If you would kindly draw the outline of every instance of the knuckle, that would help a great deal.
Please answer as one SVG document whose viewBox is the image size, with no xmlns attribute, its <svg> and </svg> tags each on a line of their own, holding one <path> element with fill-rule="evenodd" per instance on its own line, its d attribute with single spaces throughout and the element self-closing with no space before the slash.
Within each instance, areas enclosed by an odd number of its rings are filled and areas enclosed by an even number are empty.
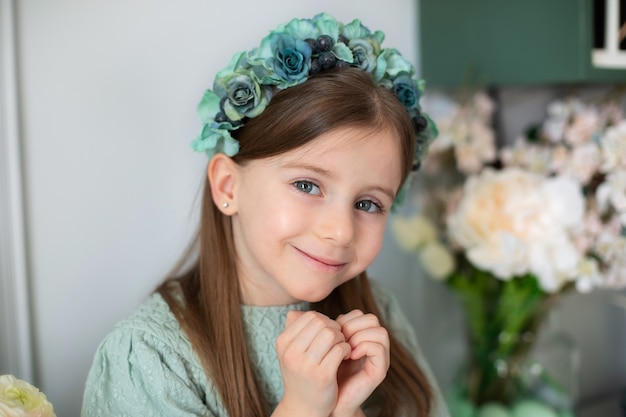
<svg viewBox="0 0 626 417">
<path fill-rule="evenodd" d="M 369 321 L 367 322 L 373 324 L 371 325 L 379 326 L 380 324 L 380 322 L 377 316 L 371 313 L 367 313 L 369 314 L 365 314 L 365 318 Z"/>
<path fill-rule="evenodd" d="M 338 335 L 337 331 L 328 327 L 324 327 L 319 331 L 319 335 L 326 340 L 334 340 Z"/>
</svg>

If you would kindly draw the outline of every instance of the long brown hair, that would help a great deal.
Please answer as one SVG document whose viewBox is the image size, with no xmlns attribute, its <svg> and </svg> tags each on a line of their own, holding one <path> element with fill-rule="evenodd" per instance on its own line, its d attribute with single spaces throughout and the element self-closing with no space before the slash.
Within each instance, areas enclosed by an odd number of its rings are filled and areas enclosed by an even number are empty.
<svg viewBox="0 0 626 417">
<path fill-rule="evenodd" d="M 241 310 L 242 301 L 236 270 L 236 256 L 230 217 L 223 215 L 213 202 L 209 180 L 205 180 L 199 232 L 172 275 L 157 288 L 185 330 L 209 377 L 213 382 L 230 417 L 262 417 L 270 414 L 247 352 Z M 239 164 L 292 150 L 335 128 L 350 126 L 368 127 L 375 131 L 391 128 L 399 139 L 402 158 L 402 179 L 406 179 L 411 170 L 413 159 L 415 131 L 408 113 L 390 90 L 375 84 L 371 76 L 359 69 L 343 68 L 323 72 L 312 77 L 302 84 L 277 92 L 264 112 L 256 118 L 247 120 L 245 126 L 236 132 L 241 151 L 233 158 Z M 406 349 L 391 335 L 391 363 L 387 376 L 377 390 L 384 402 L 379 416 L 414 415 L 427 416 L 431 407 L 431 388 L 425 376 Z M 363 273 L 334 290 L 327 298 L 312 307 L 332 317 L 356 308 L 381 317 L 365 273 Z"/>
</svg>

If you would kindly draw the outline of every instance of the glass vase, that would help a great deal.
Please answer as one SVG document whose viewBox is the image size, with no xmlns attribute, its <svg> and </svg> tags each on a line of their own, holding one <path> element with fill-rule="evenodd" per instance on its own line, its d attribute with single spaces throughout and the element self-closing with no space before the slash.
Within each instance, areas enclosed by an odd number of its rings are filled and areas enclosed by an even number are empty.
<svg viewBox="0 0 626 417">
<path fill-rule="evenodd" d="M 563 417 L 572 415 L 578 369 L 578 355 L 574 343 L 564 335 L 557 332 L 539 334 L 546 330 L 548 318 L 559 296 L 541 291 L 536 279 L 530 275 L 504 280 L 466 264 L 447 282 L 459 297 L 467 323 L 467 360 L 448 396 L 451 414 L 456 417 L 489 416 L 491 410 L 498 416 L 525 416 Z"/>
</svg>

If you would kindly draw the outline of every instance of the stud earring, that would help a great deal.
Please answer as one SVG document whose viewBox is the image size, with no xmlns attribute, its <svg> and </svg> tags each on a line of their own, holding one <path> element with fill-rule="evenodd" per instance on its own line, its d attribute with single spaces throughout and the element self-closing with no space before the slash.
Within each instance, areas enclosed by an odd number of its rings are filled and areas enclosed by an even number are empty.
<svg viewBox="0 0 626 417">
<path fill-rule="evenodd" d="M 224 202 L 222 205 L 223 208 L 228 208 L 229 204 L 228 202 Z"/>
</svg>

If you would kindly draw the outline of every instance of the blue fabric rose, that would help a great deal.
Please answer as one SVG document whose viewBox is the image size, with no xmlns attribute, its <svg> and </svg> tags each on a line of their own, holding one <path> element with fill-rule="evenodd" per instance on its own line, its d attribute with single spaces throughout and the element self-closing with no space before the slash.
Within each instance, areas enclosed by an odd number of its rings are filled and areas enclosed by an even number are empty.
<svg viewBox="0 0 626 417">
<path fill-rule="evenodd" d="M 401 75 L 393 80 L 391 89 L 407 110 L 417 109 L 419 105 L 420 92 L 415 81 L 407 75 Z"/>
<path fill-rule="evenodd" d="M 312 52 L 310 45 L 305 41 L 285 35 L 280 35 L 272 38 L 272 47 L 274 54 L 273 68 L 277 75 L 288 84 L 294 83 L 296 84 L 306 79 L 310 68 L 310 60 Z"/>
<path fill-rule="evenodd" d="M 261 84 L 271 84 L 275 85 L 280 89 L 287 88 L 305 81 L 309 73 L 312 50 L 308 43 L 301 39 L 296 39 L 291 36 L 284 33 L 273 33 L 262 40 L 260 47 L 255 49 L 248 54 L 247 61 L 252 66 L 252 70 Z"/>
</svg>

